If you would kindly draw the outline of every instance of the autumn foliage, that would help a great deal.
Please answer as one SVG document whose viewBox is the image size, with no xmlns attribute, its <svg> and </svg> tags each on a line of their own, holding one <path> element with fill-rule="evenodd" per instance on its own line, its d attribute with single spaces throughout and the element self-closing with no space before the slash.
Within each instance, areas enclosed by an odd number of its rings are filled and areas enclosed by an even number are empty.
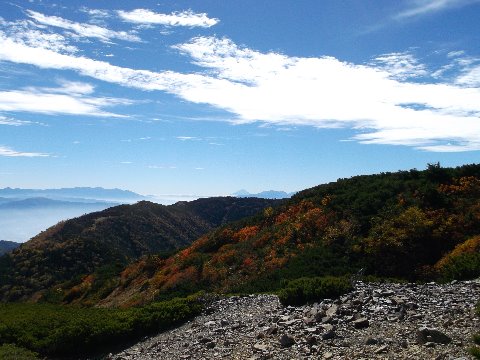
<svg viewBox="0 0 480 360">
<path fill-rule="evenodd" d="M 153 277 L 156 292 L 166 294 L 172 291 L 192 291 L 196 289 L 205 289 L 224 292 L 273 290 L 281 288 L 282 280 L 316 276 L 353 274 L 363 267 L 371 275 L 413 279 L 437 279 L 453 261 L 465 256 L 478 255 L 480 242 L 476 236 L 480 231 L 480 165 L 471 165 L 447 170 L 434 163 L 424 171 L 412 170 L 408 172 L 388 173 L 344 179 L 301 192 L 285 205 L 276 209 L 268 208 L 254 218 L 222 227 L 201 238 L 160 265 Z M 462 276 L 472 276 L 477 270 L 475 266 Z"/>
<path fill-rule="evenodd" d="M 159 253 L 146 255 L 122 268 L 112 268 L 111 263 L 85 271 L 73 281 L 62 283 L 63 301 L 93 304 L 129 306 L 204 290 L 231 293 L 265 291 L 279 291 L 285 282 L 307 277 L 349 276 L 362 269 L 369 275 L 417 280 L 468 278 L 480 275 L 479 241 L 480 231 L 480 165 L 467 165 L 455 168 L 443 168 L 438 164 L 430 164 L 425 171 L 414 170 L 352 177 L 302 191 L 281 205 L 264 207 L 254 216 L 220 226 L 199 238 L 190 245 L 167 256 Z M 0 282 L 4 293 L 13 298 L 22 294 L 22 289 L 8 278 L 2 278 L 1 267 L 11 266 L 7 259 L 0 263 Z M 40 249 L 30 249 L 32 255 L 14 263 L 15 272 L 27 274 L 38 264 L 31 260 L 42 254 Z M 220 219 L 223 215 L 210 206 L 210 201 L 205 208 L 195 204 L 197 212 Z M 55 245 L 57 259 L 75 262 L 75 257 L 63 250 L 60 243 Z M 56 293 L 52 290 L 45 297 L 54 299 Z M 64 224 L 58 226 L 65 232 L 68 227 Z M 179 207 L 192 207 L 184 203 Z M 49 272 L 42 279 L 49 279 Z"/>
</svg>

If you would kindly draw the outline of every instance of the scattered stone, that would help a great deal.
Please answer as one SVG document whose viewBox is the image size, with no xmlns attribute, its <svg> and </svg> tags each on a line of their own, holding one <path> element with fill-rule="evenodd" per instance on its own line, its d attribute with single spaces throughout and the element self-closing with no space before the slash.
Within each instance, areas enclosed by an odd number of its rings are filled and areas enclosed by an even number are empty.
<svg viewBox="0 0 480 360">
<path fill-rule="evenodd" d="M 295 344 L 295 340 L 292 336 L 287 334 L 283 334 L 279 339 L 281 347 L 289 347 Z"/>
<path fill-rule="evenodd" d="M 306 340 L 308 345 L 312 346 L 317 344 L 318 342 L 316 337 L 312 336 L 308 336 Z"/>
<path fill-rule="evenodd" d="M 366 318 L 361 318 L 359 319 L 354 321 L 353 323 L 355 328 L 357 329 L 361 329 L 369 327 L 369 320 Z"/>
<path fill-rule="evenodd" d="M 382 345 L 384 346 L 381 346 L 377 349 L 375 350 L 375 354 L 380 354 L 386 352 L 387 352 L 388 348 L 388 346 L 386 345 Z"/>
<path fill-rule="evenodd" d="M 429 342 L 440 344 L 447 344 L 451 342 L 452 340 L 449 336 L 436 329 L 424 327 L 418 329 L 416 334 L 417 342 L 420 344 L 425 344 Z"/>
<path fill-rule="evenodd" d="M 208 304 L 209 309 L 193 320 L 178 327 L 149 338 L 122 352 L 108 356 L 109 360 L 149 360 L 159 358 L 163 360 L 248 359 L 264 360 L 269 359 L 281 360 L 302 359 L 354 359 L 363 360 L 398 359 L 403 360 L 410 359 L 469 360 L 468 348 L 472 346 L 471 337 L 480 327 L 480 318 L 474 311 L 475 303 L 480 297 L 480 282 L 459 281 L 452 284 L 382 284 L 357 281 L 354 290 L 338 299 L 327 299 L 319 302 L 298 307 L 283 307 L 275 295 L 258 295 L 217 298 Z M 450 343 L 435 331 L 449 338 Z M 436 330 L 433 332 L 426 332 L 420 329 Z M 425 338 L 419 341 L 416 336 Z M 282 346 L 282 337 L 286 346 Z"/>
<path fill-rule="evenodd" d="M 322 335 L 322 340 L 329 340 L 335 338 L 336 335 L 334 330 L 330 330 L 328 331 L 323 334 Z"/>
<path fill-rule="evenodd" d="M 338 308 L 338 306 L 334 304 L 330 306 L 326 312 L 326 316 L 332 317 L 337 314 Z"/>
<path fill-rule="evenodd" d="M 205 345 L 208 349 L 212 349 L 216 346 L 215 342 L 212 341 L 205 344 Z"/>
<path fill-rule="evenodd" d="M 257 351 L 264 352 L 264 351 L 268 351 L 268 345 L 260 343 L 257 343 L 253 345 L 253 349 Z"/>
<path fill-rule="evenodd" d="M 272 326 L 268 328 L 265 332 L 266 335 L 274 335 L 278 333 L 278 327 L 276 326 Z"/>
</svg>

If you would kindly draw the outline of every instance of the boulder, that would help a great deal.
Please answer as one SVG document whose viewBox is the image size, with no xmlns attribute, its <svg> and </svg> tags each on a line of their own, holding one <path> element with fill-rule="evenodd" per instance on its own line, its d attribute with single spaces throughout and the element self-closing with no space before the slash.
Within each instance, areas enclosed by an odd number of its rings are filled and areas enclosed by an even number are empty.
<svg viewBox="0 0 480 360">
<path fill-rule="evenodd" d="M 418 343 L 421 344 L 425 344 L 429 342 L 440 344 L 447 344 L 451 342 L 452 340 L 449 336 L 438 330 L 433 328 L 423 327 L 422 327 L 417 330 L 416 337 Z"/>
</svg>

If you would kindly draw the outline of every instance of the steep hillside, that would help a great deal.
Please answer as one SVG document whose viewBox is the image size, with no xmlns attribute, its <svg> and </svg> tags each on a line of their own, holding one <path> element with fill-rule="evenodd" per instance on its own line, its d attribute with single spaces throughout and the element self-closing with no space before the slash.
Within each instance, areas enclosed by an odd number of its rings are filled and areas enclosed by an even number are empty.
<svg viewBox="0 0 480 360">
<path fill-rule="evenodd" d="M 121 205 L 66 221 L 58 224 L 41 233 L 15 251 L 0 258 L 0 297 L 4 300 L 14 300 L 32 298 L 37 298 L 53 286 L 57 287 L 66 282 L 71 286 L 75 285 L 84 275 L 96 273 L 97 290 L 105 291 L 111 285 L 110 281 L 124 265 L 144 255 L 170 252 L 188 245 L 200 236 L 220 225 L 252 215 L 266 207 L 277 203 L 273 201 L 261 199 L 240 199 L 228 197 L 201 199 L 188 203 L 184 202 L 169 206 L 165 206 L 143 201 L 133 205 Z M 57 296 L 55 292 L 50 292 L 47 296 Z"/>
<path fill-rule="evenodd" d="M 411 279 L 430 279 L 443 277 L 448 269 L 439 261 L 453 249 L 476 235 L 480 235 L 480 165 L 469 165 L 453 169 L 442 168 L 436 163 L 424 171 L 415 170 L 355 177 L 316 187 L 296 194 L 288 203 L 276 209 L 266 208 L 262 215 L 249 221 L 220 228 L 200 238 L 189 247 L 166 259 L 154 256 L 144 258 L 126 268 L 121 274 L 119 285 L 101 303 L 105 305 L 131 305 L 162 297 L 187 293 L 202 289 L 230 292 L 244 292 L 274 290 L 282 287 L 282 281 L 308 276 L 351 274 L 363 269 L 370 275 Z M 468 275 L 471 257 L 457 257 L 456 269 L 468 268 L 463 272 Z M 469 276 L 480 275 L 478 265 Z M 468 244 L 461 248 L 479 249 Z"/>
</svg>

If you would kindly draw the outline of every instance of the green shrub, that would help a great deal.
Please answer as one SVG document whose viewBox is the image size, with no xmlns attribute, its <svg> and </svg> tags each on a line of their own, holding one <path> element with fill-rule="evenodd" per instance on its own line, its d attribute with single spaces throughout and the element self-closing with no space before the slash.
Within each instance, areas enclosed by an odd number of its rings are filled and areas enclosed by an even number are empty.
<svg viewBox="0 0 480 360">
<path fill-rule="evenodd" d="M 4 344 L 0 346 L 0 359 L 5 360 L 34 360 L 38 359 L 37 354 L 33 352 L 23 348 L 18 347 L 12 344 Z"/>
<path fill-rule="evenodd" d="M 301 305 L 309 302 L 313 302 L 328 298 L 335 298 L 353 289 L 348 277 L 337 277 L 327 276 L 325 277 L 301 278 L 288 282 L 283 289 L 280 290 L 278 294 L 280 300 L 283 305 Z"/>
<path fill-rule="evenodd" d="M 480 348 L 478 347 L 473 347 L 469 349 L 470 354 L 476 359 L 480 359 Z"/>
<path fill-rule="evenodd" d="M 152 304 L 143 307 L 124 309 L 85 308 L 47 304 L 0 304 L 0 344 L 14 344 L 45 355 L 54 356 L 62 356 L 89 354 L 97 353 L 124 341 L 134 341 L 142 336 L 158 332 L 180 323 L 198 314 L 201 310 L 201 303 L 194 298 L 182 298 Z"/>
<path fill-rule="evenodd" d="M 440 279 L 444 281 L 459 280 L 466 280 L 475 278 L 480 276 L 480 253 L 466 253 L 450 258 L 448 262 L 446 262 L 440 270 Z"/>
</svg>

